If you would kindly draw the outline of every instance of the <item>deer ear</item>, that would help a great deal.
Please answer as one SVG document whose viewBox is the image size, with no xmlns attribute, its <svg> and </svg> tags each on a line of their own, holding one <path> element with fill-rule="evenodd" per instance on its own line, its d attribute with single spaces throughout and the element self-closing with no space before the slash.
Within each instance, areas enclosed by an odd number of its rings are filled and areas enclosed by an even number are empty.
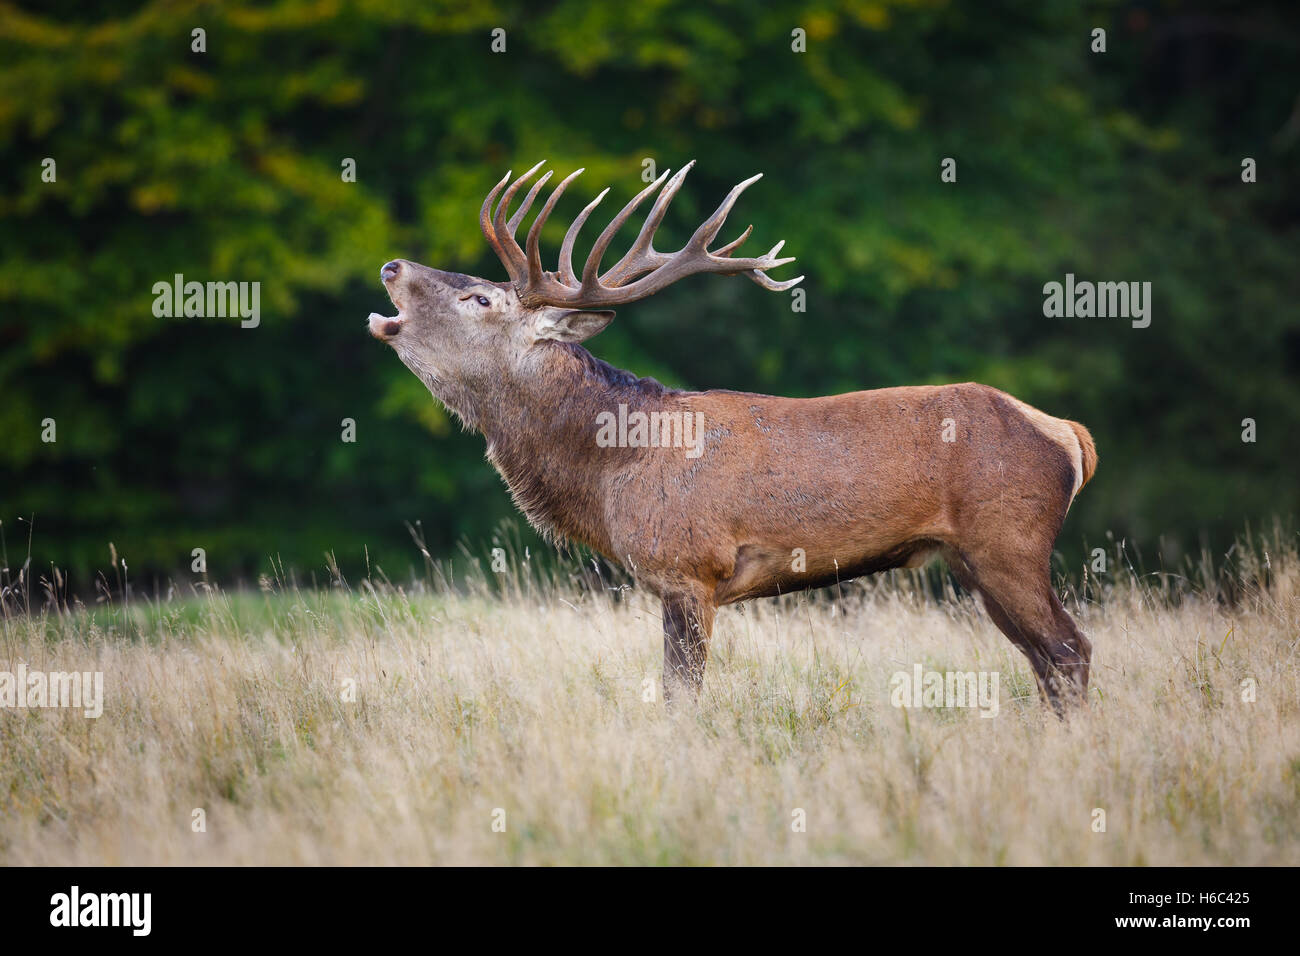
<svg viewBox="0 0 1300 956">
<path fill-rule="evenodd" d="M 594 336 L 603 330 L 615 316 L 614 311 L 580 311 L 552 308 L 547 310 L 538 318 L 536 326 L 538 338 L 555 340 L 565 342 L 579 343 Z"/>
</svg>

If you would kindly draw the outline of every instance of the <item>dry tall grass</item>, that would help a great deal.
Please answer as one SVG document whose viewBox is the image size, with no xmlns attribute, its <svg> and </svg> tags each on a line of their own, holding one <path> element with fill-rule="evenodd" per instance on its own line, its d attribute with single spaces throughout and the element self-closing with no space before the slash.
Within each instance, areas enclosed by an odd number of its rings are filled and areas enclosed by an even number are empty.
<svg viewBox="0 0 1300 956">
<path fill-rule="evenodd" d="M 757 603 L 720 614 L 701 705 L 673 711 L 643 700 L 645 679 L 659 680 L 661 643 L 657 604 L 642 592 L 605 592 L 513 577 L 504 591 L 371 584 L 314 593 L 268 582 L 263 591 L 82 609 L 61 604 L 16 614 L 12 587 L 6 599 L 0 669 L 99 670 L 106 676 L 103 717 L 58 710 L 0 710 L 0 864 L 808 864 L 1300 864 L 1300 561 L 1286 540 L 1267 549 L 1243 544 L 1226 569 L 1202 569 L 1202 582 L 1125 572 L 1067 595 L 1096 648 L 1089 707 L 1060 722 L 1037 700 L 1026 663 L 970 600 L 934 600 L 914 572 L 844 586 L 840 592 Z M 889 703 L 889 677 L 920 662 L 926 669 L 1001 672 L 1001 710 L 992 720 L 967 709 L 898 709 Z M 341 699 L 348 678 L 358 682 L 355 703 Z M 191 827 L 195 808 L 206 811 L 206 832 Z M 1258 687 L 1253 703 L 1242 699 L 1247 678 Z M 806 832 L 792 827 L 796 808 L 806 814 Z"/>
</svg>

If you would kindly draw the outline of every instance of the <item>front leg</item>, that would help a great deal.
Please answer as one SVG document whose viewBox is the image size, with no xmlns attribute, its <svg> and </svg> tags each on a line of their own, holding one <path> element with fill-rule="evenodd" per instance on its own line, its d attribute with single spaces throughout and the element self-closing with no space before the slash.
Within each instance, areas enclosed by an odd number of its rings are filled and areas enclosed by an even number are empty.
<svg viewBox="0 0 1300 956">
<path fill-rule="evenodd" d="M 678 698 L 693 700 L 697 698 L 704 676 L 709 641 L 716 609 L 712 602 L 686 594 L 670 594 L 663 597 L 664 660 L 663 671 L 664 698 L 666 703 Z"/>
</svg>

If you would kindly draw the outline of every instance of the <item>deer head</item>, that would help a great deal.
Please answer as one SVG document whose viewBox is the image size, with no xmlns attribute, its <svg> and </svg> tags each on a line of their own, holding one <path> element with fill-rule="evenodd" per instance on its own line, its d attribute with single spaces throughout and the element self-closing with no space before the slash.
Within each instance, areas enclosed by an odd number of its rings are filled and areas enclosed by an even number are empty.
<svg viewBox="0 0 1300 956">
<path fill-rule="evenodd" d="M 403 362 L 447 405 L 473 426 L 483 405 L 518 382 L 536 377 L 554 353 L 553 343 L 579 343 L 597 334 L 614 318 L 612 307 L 647 297 L 682 278 L 698 273 L 743 274 L 771 291 L 785 291 L 802 280 L 802 276 L 782 282 L 769 278 L 765 271 L 795 260 L 777 257 L 783 241 L 761 258 L 735 258 L 732 254 L 749 237 L 751 226 L 737 239 L 714 251 L 708 250 L 741 192 L 762 177 L 757 175 L 735 186 L 719 207 L 677 252 L 663 253 L 653 249 L 653 236 L 694 161 L 670 177 L 668 170 L 633 198 L 599 235 L 580 273 L 572 267 L 572 251 L 580 229 L 609 190 L 602 191 L 572 222 L 562 244 L 557 272 L 543 270 L 539 248 L 541 230 L 566 187 L 584 170 L 573 171 L 551 193 L 528 231 L 525 251 L 514 235 L 553 172 L 546 172 L 532 186 L 517 211 L 508 215 L 517 192 L 544 165 L 540 163 L 510 184 L 510 172 L 489 193 L 480 209 L 480 228 L 511 278 L 505 283 L 434 269 L 405 260 L 392 260 L 381 268 L 381 279 L 399 313 L 395 316 L 370 315 L 370 333 L 393 347 Z M 643 201 L 658 191 L 658 196 L 631 249 L 614 265 L 601 273 L 601 262 L 614 236 Z"/>
</svg>

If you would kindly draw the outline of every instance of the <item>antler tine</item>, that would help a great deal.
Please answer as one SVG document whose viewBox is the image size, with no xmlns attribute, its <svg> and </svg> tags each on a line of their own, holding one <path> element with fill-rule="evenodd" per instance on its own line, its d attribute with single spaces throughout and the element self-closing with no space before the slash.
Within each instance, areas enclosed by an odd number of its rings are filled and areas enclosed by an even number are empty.
<svg viewBox="0 0 1300 956">
<path fill-rule="evenodd" d="M 775 258 L 785 244 L 785 240 L 781 240 L 762 258 L 770 261 L 761 268 L 773 268 L 791 262 L 796 261 L 796 257 Z"/>
<path fill-rule="evenodd" d="M 519 225 L 523 220 L 531 206 L 536 196 L 553 174 L 554 170 L 548 170 L 531 188 L 519 210 L 512 216 L 507 225 L 508 231 L 512 238 L 515 236 Z"/>
<path fill-rule="evenodd" d="M 773 280 L 763 272 L 756 270 L 749 270 L 744 274 L 759 285 L 771 291 L 780 292 L 789 290 L 800 283 L 806 277 L 801 275 L 792 279 L 783 281 Z"/>
<path fill-rule="evenodd" d="M 720 249 L 716 250 L 713 254 L 718 257 L 727 257 L 741 245 L 745 242 L 752 232 L 752 223 L 746 229 L 738 238 Z"/>
<path fill-rule="evenodd" d="M 546 162 L 541 161 L 514 181 L 506 191 L 496 209 L 492 219 L 492 227 L 497 239 L 498 253 L 511 276 L 512 280 L 517 280 L 525 274 L 527 264 L 522 250 L 513 236 L 513 230 L 507 230 L 506 214 L 517 190 Z"/>
<path fill-rule="evenodd" d="M 580 167 L 560 182 L 549 197 L 530 228 L 526 241 L 526 255 L 528 267 L 528 284 L 531 288 L 539 283 L 544 271 L 541 262 L 539 244 L 541 230 L 558 200 L 568 185 L 585 170 Z"/>
<path fill-rule="evenodd" d="M 781 281 L 774 280 L 767 276 L 763 270 L 795 261 L 795 257 L 788 257 L 780 259 L 775 258 L 784 245 L 786 240 L 781 240 L 762 258 L 769 261 L 759 269 L 748 270 L 742 273 L 758 284 L 771 291 L 785 291 L 794 287 L 806 277 L 802 275 L 789 280 Z"/>
<path fill-rule="evenodd" d="M 572 269 L 572 249 L 578 233 L 588 217 L 609 191 L 607 186 L 575 219 L 567 232 L 562 245 L 559 263 L 559 273 L 560 279 L 565 285 L 578 286 L 578 280 Z"/>
<path fill-rule="evenodd" d="M 594 288 L 598 285 L 597 274 L 601 260 L 614 236 L 644 199 L 660 187 L 671 171 L 666 169 L 660 176 L 628 202 L 599 235 L 585 263 L 581 281 L 584 289 Z M 645 232 L 644 225 L 641 232 Z"/>
<path fill-rule="evenodd" d="M 668 206 L 682 185 L 686 176 L 696 163 L 692 159 L 676 173 L 657 198 L 636 239 L 625 255 L 600 278 L 601 283 L 611 288 L 620 286 L 634 277 L 662 263 L 668 257 L 653 250 L 653 238 L 666 213 Z"/>
<path fill-rule="evenodd" d="M 512 175 L 512 171 L 508 171 L 502 179 L 488 194 L 480 210 L 480 226 L 483 234 L 498 257 L 505 264 L 507 260 L 501 243 L 492 225 L 492 207 L 497 197 Z"/>
<path fill-rule="evenodd" d="M 728 195 L 715 211 L 696 231 L 686 247 L 704 251 L 725 222 L 727 216 L 742 192 L 755 182 L 762 178 L 763 173 L 760 173 L 734 186 Z"/>
</svg>

